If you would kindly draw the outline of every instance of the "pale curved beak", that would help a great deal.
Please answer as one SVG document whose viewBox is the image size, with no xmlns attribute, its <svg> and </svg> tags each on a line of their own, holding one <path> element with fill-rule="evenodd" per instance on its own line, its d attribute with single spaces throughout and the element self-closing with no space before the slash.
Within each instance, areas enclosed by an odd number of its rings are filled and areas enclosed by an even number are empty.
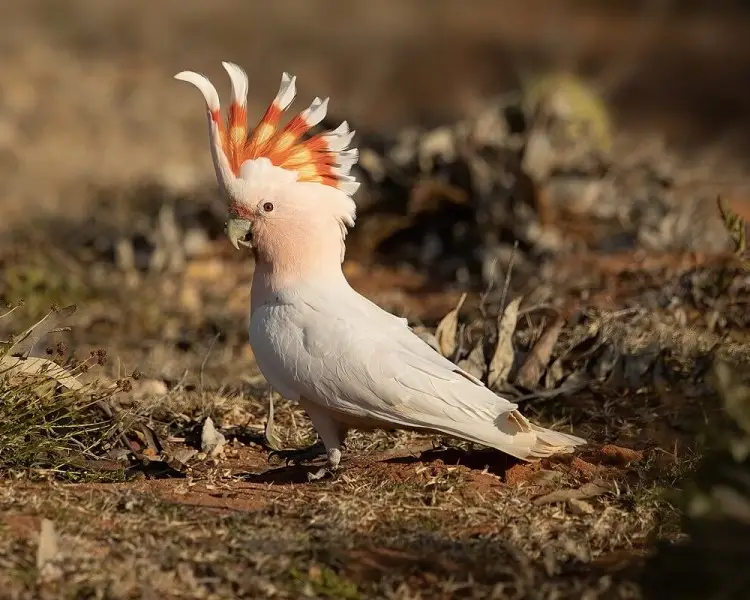
<svg viewBox="0 0 750 600">
<path fill-rule="evenodd" d="M 238 218 L 229 218 L 225 225 L 225 231 L 230 241 L 235 248 L 239 250 L 240 246 L 241 245 L 252 249 L 251 230 L 251 223 L 249 220 Z"/>
</svg>

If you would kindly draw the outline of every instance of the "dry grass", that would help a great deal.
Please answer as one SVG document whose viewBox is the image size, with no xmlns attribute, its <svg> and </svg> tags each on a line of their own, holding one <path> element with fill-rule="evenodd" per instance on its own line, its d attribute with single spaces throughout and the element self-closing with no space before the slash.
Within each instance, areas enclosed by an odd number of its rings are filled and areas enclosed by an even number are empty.
<svg viewBox="0 0 750 600">
<path fill-rule="evenodd" d="M 344 470 L 335 480 L 306 484 L 304 468 L 268 465 L 263 436 L 267 397 L 262 378 L 252 372 L 241 335 L 209 334 L 203 329 L 217 307 L 204 297 L 199 314 L 148 290 L 154 279 L 131 281 L 127 297 L 113 293 L 129 274 L 112 272 L 107 288 L 95 288 L 94 296 L 107 303 L 111 320 L 106 331 L 130 331 L 118 337 L 119 366 L 109 359 L 96 375 L 114 380 L 135 365 L 143 372 L 107 401 L 119 409 L 117 424 L 146 423 L 164 446 L 157 456 L 142 447 L 121 464 L 110 458 L 103 445 L 91 445 L 86 460 L 57 470 L 38 463 L 43 447 L 77 449 L 79 436 L 60 435 L 47 427 L 46 411 L 70 406 L 64 394 L 46 394 L 46 404 L 35 403 L 40 383 L 13 388 L 14 402 L 3 405 L 4 418 L 16 428 L 0 427 L 0 439 L 23 450 L 1 466 L 15 477 L 3 486 L 0 561 L 4 587 L 19 598 L 92 597 L 123 598 L 156 594 L 169 598 L 298 597 L 364 598 L 369 597 L 523 597 L 638 596 L 637 573 L 647 550 L 657 540 L 673 540 L 680 534 L 669 494 L 694 463 L 687 446 L 658 448 L 641 417 L 650 405 L 653 421 L 675 418 L 680 425 L 692 419 L 686 407 L 664 406 L 657 417 L 653 398 L 586 395 L 571 404 L 542 402 L 524 411 L 545 423 L 569 421 L 595 442 L 590 452 L 529 467 L 512 463 L 494 452 L 458 446 L 438 447 L 440 439 L 409 433 L 355 433 L 349 438 Z M 276 424 L 284 446 L 304 446 L 315 436 L 299 407 L 276 398 Z M 54 521 L 61 549 L 53 565 L 40 572 L 34 559 L 41 517 Z M 72 331 L 61 334 L 83 351 L 101 335 L 92 324 L 99 314 L 95 303 L 71 317 Z M 215 459 L 200 452 L 200 424 L 210 415 L 228 438 L 228 444 Z M 161 327 L 172 319 L 192 323 L 189 337 L 159 338 L 150 312 L 158 301 Z M 77 411 L 66 417 L 90 435 L 85 405 L 75 404 Z M 613 441 L 641 449 L 625 456 L 600 444 Z M 116 422 L 98 422 L 100 443 Z M 125 482 L 102 484 L 116 475 Z M 142 445 L 142 434 L 127 437 Z M 73 476 L 81 483 L 60 484 Z"/>
</svg>

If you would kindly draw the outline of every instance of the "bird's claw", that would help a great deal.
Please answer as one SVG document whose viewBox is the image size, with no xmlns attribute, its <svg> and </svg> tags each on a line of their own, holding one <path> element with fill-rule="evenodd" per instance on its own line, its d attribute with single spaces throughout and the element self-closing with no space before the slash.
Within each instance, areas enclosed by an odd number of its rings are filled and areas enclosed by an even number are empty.
<svg viewBox="0 0 750 600">
<path fill-rule="evenodd" d="M 325 466 L 315 471 L 311 471 L 307 473 L 307 478 L 308 482 L 320 481 L 328 476 L 332 478 L 335 476 L 336 471 L 331 468 L 327 466 Z"/>
<path fill-rule="evenodd" d="M 268 456 L 268 462 L 272 463 L 276 462 L 277 464 L 283 461 L 288 467 L 291 463 L 297 465 L 304 462 L 308 462 L 326 455 L 326 451 L 324 446 L 320 441 L 306 448 L 286 450 L 275 450 L 270 452 Z"/>
</svg>

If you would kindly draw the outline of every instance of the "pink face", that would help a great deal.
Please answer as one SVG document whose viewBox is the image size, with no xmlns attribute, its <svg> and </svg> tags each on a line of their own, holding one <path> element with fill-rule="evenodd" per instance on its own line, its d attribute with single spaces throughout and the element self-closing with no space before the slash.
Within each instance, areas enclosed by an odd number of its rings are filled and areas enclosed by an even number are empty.
<svg viewBox="0 0 750 600">
<path fill-rule="evenodd" d="M 332 273 L 340 270 L 343 253 L 344 222 L 349 222 L 349 211 L 353 210 L 353 203 L 350 198 L 338 190 L 320 184 L 295 182 L 288 186 L 251 190 L 247 188 L 244 200 L 231 202 L 228 229 L 234 226 L 234 232 L 243 234 L 244 245 L 251 245 L 257 262 L 268 270 L 287 280 L 311 277 L 314 272 L 316 278 L 327 271 Z"/>
</svg>

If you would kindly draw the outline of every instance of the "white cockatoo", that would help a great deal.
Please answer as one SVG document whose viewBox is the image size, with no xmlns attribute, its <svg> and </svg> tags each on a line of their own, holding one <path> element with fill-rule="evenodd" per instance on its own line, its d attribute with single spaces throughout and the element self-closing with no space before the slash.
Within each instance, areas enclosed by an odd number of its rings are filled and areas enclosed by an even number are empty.
<svg viewBox="0 0 750 600">
<path fill-rule="evenodd" d="M 390 314 L 351 288 L 342 271 L 347 229 L 355 224 L 355 204 L 351 197 L 360 185 L 348 173 L 359 156 L 356 148 L 347 149 L 354 135 L 345 121 L 334 130 L 302 138 L 324 118 L 329 99 L 315 98 L 309 107 L 280 128 L 279 119 L 295 97 L 295 78 L 284 72 L 277 95 L 254 130 L 248 129 L 246 104 L 249 80 L 241 67 L 225 62 L 232 88 L 232 99 L 226 124 L 222 120 L 217 90 L 205 76 L 185 70 L 174 77 L 195 84 L 206 100 L 212 158 L 221 190 L 230 204 L 226 231 L 232 245 L 251 247 L 256 261 L 251 293 L 249 341 L 262 374 L 280 395 L 303 406 L 321 440 L 311 448 L 296 452 L 301 457 L 327 456 L 326 467 L 311 476 L 316 479 L 339 467 L 343 443 L 349 429 L 407 429 L 437 432 L 497 449 L 525 461 L 571 451 L 585 440 L 535 425 L 518 412 L 517 405 L 493 393 L 483 383 L 434 350 L 411 330 L 406 320 Z"/>
</svg>

